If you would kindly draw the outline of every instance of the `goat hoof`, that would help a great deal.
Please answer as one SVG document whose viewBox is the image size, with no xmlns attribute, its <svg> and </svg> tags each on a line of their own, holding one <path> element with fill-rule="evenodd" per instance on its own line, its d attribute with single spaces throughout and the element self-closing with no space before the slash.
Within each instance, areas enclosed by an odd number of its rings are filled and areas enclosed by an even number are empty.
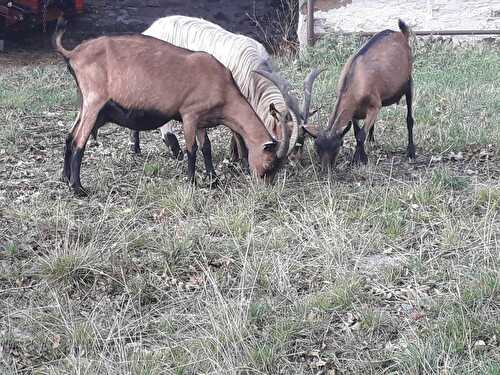
<svg viewBox="0 0 500 375">
<path fill-rule="evenodd" d="M 131 144 L 130 147 L 130 152 L 133 154 L 137 155 L 141 154 L 141 150 L 140 147 L 133 144 Z"/>
<path fill-rule="evenodd" d="M 320 167 L 320 170 L 321 174 L 326 175 L 330 175 L 331 173 L 335 172 L 335 165 L 330 163 L 324 164 L 322 163 Z"/>
<path fill-rule="evenodd" d="M 81 186 L 72 186 L 72 189 L 75 195 L 75 196 L 80 197 L 86 197 L 89 195 L 87 191 L 80 185 Z"/>
<path fill-rule="evenodd" d="M 356 165 L 364 164 L 365 165 L 367 164 L 368 160 L 366 153 L 358 151 L 356 151 L 353 158 L 353 164 Z"/>
<path fill-rule="evenodd" d="M 415 159 L 416 155 L 415 154 L 415 146 L 408 146 L 407 153 L 408 158 L 413 159 Z"/>
</svg>

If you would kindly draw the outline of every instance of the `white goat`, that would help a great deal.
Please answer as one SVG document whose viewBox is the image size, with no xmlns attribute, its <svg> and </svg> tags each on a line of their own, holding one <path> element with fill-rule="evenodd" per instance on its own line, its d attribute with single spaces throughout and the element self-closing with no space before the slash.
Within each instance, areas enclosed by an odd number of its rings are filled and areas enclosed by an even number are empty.
<svg viewBox="0 0 500 375">
<path fill-rule="evenodd" d="M 300 146 L 303 141 L 304 132 L 300 126 L 306 123 L 309 116 L 309 108 L 313 83 L 320 71 L 316 69 L 310 73 L 305 82 L 305 93 L 304 108 L 300 109 L 297 99 L 289 93 L 290 87 L 288 83 L 272 72 L 269 55 L 263 45 L 255 40 L 245 36 L 232 33 L 215 24 L 202 19 L 177 15 L 161 18 L 154 22 L 143 34 L 154 37 L 190 50 L 207 52 L 216 58 L 231 71 L 238 86 L 266 127 L 273 137 L 280 140 L 281 134 L 280 123 L 271 108 L 275 108 L 279 112 L 285 111 L 287 107 L 291 110 L 293 120 L 297 126 L 293 126 L 289 149 L 289 155 L 295 148 L 297 142 Z M 161 128 L 162 137 L 165 143 L 170 146 L 176 157 L 182 157 L 182 153 L 170 123 Z M 138 131 L 131 135 L 131 142 L 132 150 L 139 152 L 139 142 Z M 235 148 L 237 140 L 233 139 L 233 159 L 238 149 L 241 153 L 241 147 Z M 265 77 L 255 74 L 255 70 Z"/>
</svg>

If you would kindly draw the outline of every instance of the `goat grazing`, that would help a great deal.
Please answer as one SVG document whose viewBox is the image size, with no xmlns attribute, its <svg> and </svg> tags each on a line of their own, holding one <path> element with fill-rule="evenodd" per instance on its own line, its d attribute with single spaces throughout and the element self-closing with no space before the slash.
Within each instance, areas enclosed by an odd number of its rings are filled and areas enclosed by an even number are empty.
<svg viewBox="0 0 500 375">
<path fill-rule="evenodd" d="M 280 140 L 282 131 L 280 123 L 269 109 L 272 104 L 280 112 L 286 111 L 287 106 L 291 110 L 293 121 L 296 126 L 292 126 L 288 153 L 292 154 L 301 148 L 305 134 L 300 125 L 307 123 L 311 98 L 312 84 L 320 71 L 316 70 L 305 81 L 304 105 L 302 111 L 297 100 L 289 91 L 289 86 L 287 82 L 280 78 L 277 86 L 252 72 L 256 70 L 264 70 L 273 75 L 269 56 L 262 44 L 248 37 L 230 32 L 211 22 L 198 18 L 176 15 L 162 18 L 154 22 L 143 34 L 157 38 L 177 46 L 194 51 L 202 51 L 211 54 L 231 71 L 237 84 L 272 136 Z M 170 147 L 175 157 L 182 158 L 182 153 L 171 126 L 168 124 L 160 128 L 164 142 Z M 140 152 L 139 139 L 139 133 L 134 130 L 131 134 L 130 144 L 132 152 Z M 238 139 L 233 136 L 231 149 L 233 161 L 244 156 L 238 150 Z M 199 134 L 198 139 L 207 139 L 204 134 Z M 276 76 L 272 81 L 276 84 Z"/>
<path fill-rule="evenodd" d="M 383 106 L 388 106 L 399 102 L 402 96 L 405 95 L 407 108 L 407 120 L 408 140 L 407 155 L 411 158 L 415 158 L 415 148 L 413 140 L 413 131 L 412 100 L 413 92 L 411 51 L 408 40 L 410 31 L 407 25 L 399 19 L 399 27 L 401 32 L 386 30 L 378 33 L 365 43 L 355 55 L 351 56 L 343 68 L 339 80 L 337 90 L 338 97 L 335 109 L 329 120 L 328 126 L 323 131 L 312 125 L 303 126 L 315 138 L 315 146 L 323 167 L 333 165 L 343 142 L 343 138 L 353 124 L 357 144 L 353 160 L 356 164 L 360 162 L 366 164 L 368 159 L 364 149 L 366 134 L 373 140 L 373 127 L 378 113 Z M 359 128 L 359 120 L 364 120 L 364 128 Z"/>
<path fill-rule="evenodd" d="M 195 137 L 198 129 L 224 124 L 242 138 L 248 151 L 249 166 L 256 176 L 271 180 L 279 166 L 281 160 L 286 157 L 290 138 L 286 122 L 291 121 L 288 111 L 277 112 L 274 107 L 269 108 L 281 123 L 283 131 L 281 142 L 277 142 L 269 133 L 262 122 L 237 87 L 229 70 L 208 53 L 190 51 L 148 36 L 136 35 L 97 38 L 82 43 L 72 50 L 65 49 L 62 44 L 65 22 L 60 21 L 54 36 L 54 48 L 63 56 L 81 94 L 81 109 L 73 127 L 66 140 L 63 176 L 76 194 L 86 195 L 80 181 L 80 166 L 89 135 L 108 121 L 133 130 L 149 130 L 158 128 L 172 119 L 182 121 L 188 157 L 188 178 L 194 182 L 197 145 Z M 203 148 L 203 139 L 199 140 Z"/>
</svg>

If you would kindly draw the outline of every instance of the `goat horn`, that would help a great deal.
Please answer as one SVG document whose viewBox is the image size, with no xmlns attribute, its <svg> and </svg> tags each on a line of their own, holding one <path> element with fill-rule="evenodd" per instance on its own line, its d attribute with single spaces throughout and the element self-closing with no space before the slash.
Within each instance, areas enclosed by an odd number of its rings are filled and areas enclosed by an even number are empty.
<svg viewBox="0 0 500 375">
<path fill-rule="evenodd" d="M 288 150 L 287 155 L 288 155 L 292 154 L 294 150 L 300 134 L 298 133 L 300 132 L 299 127 L 299 119 L 295 120 L 297 121 L 293 121 L 293 127 L 291 135 L 289 141 Z M 286 122 L 282 125 L 287 128 Z"/>
<path fill-rule="evenodd" d="M 316 68 L 309 73 L 304 82 L 304 100 L 302 114 L 303 119 L 305 124 L 307 125 L 308 119 L 311 114 L 309 111 L 312 97 L 312 90 L 314 82 L 320 73 L 325 70 Z"/>
<path fill-rule="evenodd" d="M 253 71 L 274 83 L 281 93 L 284 99 L 287 106 L 294 114 L 298 121 L 302 121 L 303 117 L 301 112 L 297 98 L 289 93 L 291 88 L 289 82 L 280 77 L 278 74 L 259 69 Z"/>
<path fill-rule="evenodd" d="M 287 114 L 280 114 L 282 115 L 280 119 L 280 124 L 282 131 L 282 138 L 280 142 L 279 147 L 277 151 L 276 156 L 279 160 L 281 160 L 285 158 L 289 155 L 290 138 L 289 130 L 287 124 Z"/>
<path fill-rule="evenodd" d="M 288 139 L 288 133 L 287 135 L 288 149 L 286 155 L 290 155 L 293 151 L 298 138 L 299 138 L 299 124 L 301 124 L 303 120 L 298 101 L 296 97 L 290 94 L 290 85 L 288 81 L 282 78 L 277 74 L 264 70 L 259 69 L 254 72 L 260 75 L 273 82 L 280 91 L 285 101 L 287 108 L 292 112 L 294 116 L 296 121 L 293 121 L 294 125 L 291 136 L 291 139 Z M 282 124 L 285 127 L 287 127 L 285 120 Z"/>
</svg>

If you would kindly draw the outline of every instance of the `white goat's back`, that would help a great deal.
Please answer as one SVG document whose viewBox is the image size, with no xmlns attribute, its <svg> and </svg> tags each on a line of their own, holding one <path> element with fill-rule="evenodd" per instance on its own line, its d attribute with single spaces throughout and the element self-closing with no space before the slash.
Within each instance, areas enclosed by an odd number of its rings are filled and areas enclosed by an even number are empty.
<svg viewBox="0 0 500 375">
<path fill-rule="evenodd" d="M 203 51 L 212 55 L 216 58 L 232 72 L 234 78 L 240 89 L 272 135 L 277 136 L 272 128 L 274 120 L 269 111 L 269 107 L 272 102 L 280 112 L 286 109 L 284 100 L 278 88 L 268 80 L 254 73 L 253 70 L 258 69 L 261 63 L 269 60 L 269 55 L 262 44 L 248 37 L 230 32 L 217 25 L 202 19 L 183 16 L 169 16 L 156 20 L 143 34 L 160 39 L 180 47 L 195 51 Z"/>
</svg>

